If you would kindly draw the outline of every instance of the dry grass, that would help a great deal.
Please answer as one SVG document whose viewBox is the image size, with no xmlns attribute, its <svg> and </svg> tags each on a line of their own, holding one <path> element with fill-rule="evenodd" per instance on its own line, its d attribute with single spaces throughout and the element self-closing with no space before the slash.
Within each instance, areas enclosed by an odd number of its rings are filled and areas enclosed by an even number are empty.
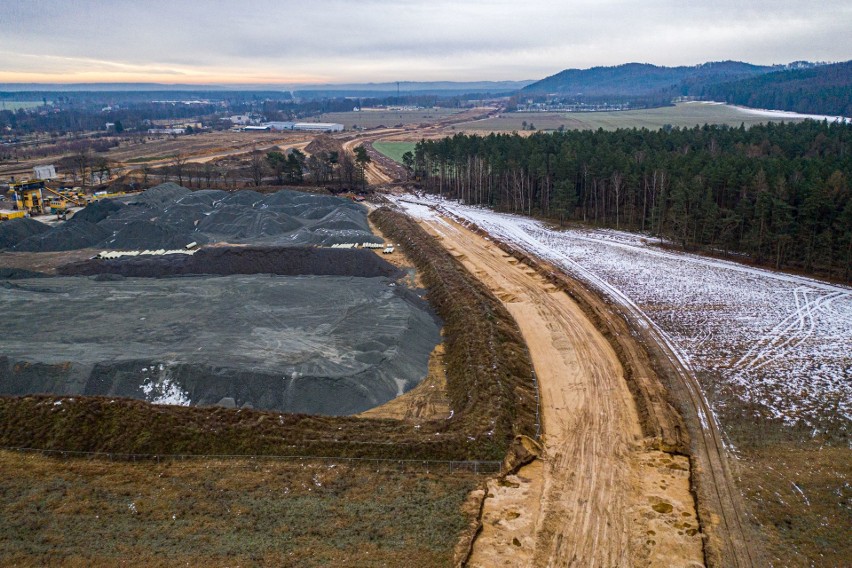
<svg viewBox="0 0 852 568">
<path fill-rule="evenodd" d="M 692 103 L 682 103 L 672 107 L 626 111 L 568 113 L 549 112 L 519 113 L 505 113 L 497 117 L 486 120 L 462 123 L 455 126 L 458 131 L 482 132 L 495 131 L 521 131 L 526 123 L 528 128 L 531 123 L 538 130 L 556 130 L 562 127 L 568 130 L 614 130 L 620 128 L 646 128 L 654 131 L 668 124 L 677 127 L 691 128 L 697 125 L 710 124 L 724 124 L 732 126 L 738 126 L 743 123 L 747 126 L 768 122 L 768 117 L 741 112 L 729 106 Z M 796 121 L 786 118 L 785 122 Z"/>
<path fill-rule="evenodd" d="M 81 460 L 59 460 L 31 454 L 0 452 L 0 492 L 4 496 L 0 512 L 0 565 L 133 566 L 197 565 L 200 561 L 209 566 L 341 566 L 449 566 L 457 537 L 470 520 L 462 512 L 462 504 L 478 480 L 462 474 L 446 476 L 376 472 L 365 467 L 328 463 L 260 461 L 212 461 L 127 463 Z"/>
<path fill-rule="evenodd" d="M 432 124 L 458 113 L 456 109 L 425 109 L 414 111 L 391 111 L 385 110 L 330 113 L 320 115 L 319 122 L 330 122 L 343 124 L 345 128 L 350 129 L 354 127 L 361 128 L 393 127 L 399 125 L 409 125 Z"/>
<path fill-rule="evenodd" d="M 847 447 L 833 447 L 816 443 L 804 445 L 795 441 L 776 441 L 740 448 L 737 465 L 738 481 L 767 540 L 767 552 L 775 566 L 848 566 L 852 555 L 852 542 L 849 538 L 852 528 L 852 451 Z"/>
<path fill-rule="evenodd" d="M 847 566 L 852 555 L 852 541 L 848 537 L 852 528 L 852 448 L 849 444 L 849 432 L 841 425 L 816 428 L 802 424 L 792 426 L 762 415 L 760 406 L 754 403 L 746 403 L 731 389 L 713 389 L 712 377 L 699 375 L 706 392 L 711 390 L 720 410 L 718 417 L 734 449 L 734 473 L 749 510 L 765 539 L 765 548 L 770 560 L 777 566 Z"/>
</svg>

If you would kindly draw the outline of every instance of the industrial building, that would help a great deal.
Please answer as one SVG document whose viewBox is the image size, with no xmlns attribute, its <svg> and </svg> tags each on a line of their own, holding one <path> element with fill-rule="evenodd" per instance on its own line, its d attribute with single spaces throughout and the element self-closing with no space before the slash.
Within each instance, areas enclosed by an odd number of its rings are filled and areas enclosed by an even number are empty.
<svg viewBox="0 0 852 568">
<path fill-rule="evenodd" d="M 344 128 L 343 124 L 335 123 L 307 122 L 267 122 L 262 125 L 273 130 L 292 130 L 303 131 L 326 132 L 341 132 Z"/>
</svg>

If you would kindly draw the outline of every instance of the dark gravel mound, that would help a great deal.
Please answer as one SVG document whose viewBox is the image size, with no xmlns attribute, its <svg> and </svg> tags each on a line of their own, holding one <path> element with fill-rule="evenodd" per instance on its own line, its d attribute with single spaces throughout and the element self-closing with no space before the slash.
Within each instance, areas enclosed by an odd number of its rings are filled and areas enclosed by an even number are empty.
<svg viewBox="0 0 852 568">
<path fill-rule="evenodd" d="M 175 254 L 159 256 L 146 256 L 104 260 L 89 260 L 60 267 L 58 273 L 70 276 L 119 275 L 125 277 L 162 277 L 188 275 L 202 275 L 270 274 L 291 276 L 304 275 L 331 276 L 379 277 L 398 278 L 403 272 L 374 253 L 364 250 L 321 249 L 313 248 L 230 247 L 213 247 L 203 249 L 192 255 Z"/>
<path fill-rule="evenodd" d="M 16 268 L 0 267 L 0 280 L 10 280 L 19 279 L 38 278 L 47 277 L 49 276 L 43 273 L 20 268 Z"/>
<path fill-rule="evenodd" d="M 86 221 L 81 221 L 74 223 L 64 223 L 39 234 L 30 237 L 20 242 L 14 247 L 15 251 L 40 252 L 73 250 L 95 246 L 110 236 L 108 231 L 94 223 Z"/>
<path fill-rule="evenodd" d="M 171 203 L 175 202 L 181 198 L 191 193 L 190 190 L 174 183 L 164 183 L 149 189 L 142 193 L 128 200 L 128 205 L 134 205 L 152 208 L 161 208 Z"/>
<path fill-rule="evenodd" d="M 111 237 L 99 244 L 103 248 L 126 250 L 161 249 L 181 249 L 190 243 L 197 240 L 188 234 L 180 231 L 168 224 L 141 220 L 135 220 L 130 222 Z"/>
<path fill-rule="evenodd" d="M 43 229 L 42 239 L 35 239 L 28 233 L 11 232 L 8 247 L 26 251 L 41 252 L 90 247 L 125 250 L 164 249 L 181 248 L 192 242 L 203 244 L 214 242 L 284 246 L 328 245 L 342 243 L 383 242 L 371 232 L 364 207 L 342 198 L 306 194 L 287 190 L 268 195 L 246 190 L 234 192 L 214 190 L 192 191 L 168 182 L 124 201 L 104 201 L 93 204 L 79 212 L 63 226 Z"/>
<path fill-rule="evenodd" d="M 382 278 L 304 276 L 234 275 L 230 276 L 157 279 L 121 278 L 115 279 L 64 277 L 6 282 L 0 292 L 0 396 L 39 393 L 132 397 L 159 404 L 212 405 L 231 397 L 237 405 L 284 412 L 337 415 L 357 413 L 380 404 L 414 387 L 427 372 L 429 355 L 440 339 L 440 326 L 425 301 Z"/>
<path fill-rule="evenodd" d="M 45 224 L 30 218 L 18 218 L 0 223 L 0 249 L 13 247 L 29 237 L 49 231 L 50 227 Z"/>
<path fill-rule="evenodd" d="M 301 228 L 302 224 L 293 218 L 267 209 L 224 207 L 206 216 L 198 225 L 198 230 L 202 232 L 221 236 L 223 240 L 245 240 L 276 236 L 295 231 Z"/>
<path fill-rule="evenodd" d="M 105 199 L 93 203 L 82 209 L 76 213 L 69 219 L 68 223 L 76 223 L 84 221 L 92 223 L 97 223 L 103 220 L 120 209 L 125 205 L 115 200 Z"/>
</svg>

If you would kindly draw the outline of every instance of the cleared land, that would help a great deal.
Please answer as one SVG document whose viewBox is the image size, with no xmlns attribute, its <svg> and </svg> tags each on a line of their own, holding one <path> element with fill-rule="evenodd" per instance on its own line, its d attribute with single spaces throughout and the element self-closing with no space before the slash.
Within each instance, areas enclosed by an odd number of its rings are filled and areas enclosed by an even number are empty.
<svg viewBox="0 0 852 568">
<path fill-rule="evenodd" d="M 535 220 L 445 202 L 441 206 L 454 215 L 472 222 L 497 237 L 550 262 L 558 268 L 600 290 L 653 328 L 681 364 L 695 376 L 714 413 L 702 418 L 703 430 L 711 432 L 720 421 L 733 471 L 767 540 L 773 561 L 779 565 L 816 563 L 842 566 L 852 554 L 847 540 L 852 456 L 848 443 L 850 427 L 849 340 L 852 335 L 852 289 L 805 278 L 747 267 L 735 263 L 661 250 L 639 236 L 612 231 L 555 230 Z"/>
<path fill-rule="evenodd" d="M 691 128 L 697 125 L 710 124 L 723 124 L 735 126 L 765 123 L 771 120 L 788 122 L 804 120 L 804 118 L 771 118 L 757 111 L 753 112 L 727 105 L 699 103 L 681 103 L 671 107 L 626 111 L 571 113 L 503 113 L 498 117 L 475 121 L 461 123 L 455 126 L 455 130 L 472 132 L 495 131 L 522 131 L 526 122 L 527 129 L 531 123 L 538 130 L 556 130 L 560 128 L 578 130 L 595 130 L 599 128 L 606 130 L 614 130 L 620 128 L 645 128 L 653 130 L 659 129 L 666 125 Z"/>
<path fill-rule="evenodd" d="M 211 566 L 451 566 L 458 534 L 470 523 L 472 513 L 462 508 L 469 492 L 480 482 L 475 476 L 462 474 L 401 473 L 334 461 L 206 460 L 123 463 L 95 460 L 66 460 L 0 451 L 0 489 L 4 503 L 0 510 L 0 561 L 1 565 L 150 566 L 206 565 Z"/>
<path fill-rule="evenodd" d="M 387 127 L 393 127 L 399 125 L 419 125 L 425 123 L 434 123 L 458 114 L 459 110 L 438 108 L 409 111 L 373 110 L 367 110 L 355 112 L 343 112 L 322 114 L 319 118 L 318 122 L 329 122 L 343 124 L 346 129 L 359 128 L 371 129 L 382 126 Z"/>
<path fill-rule="evenodd" d="M 219 131 L 187 135 L 173 136 L 163 135 L 157 136 L 123 137 L 119 146 L 97 154 L 115 164 L 113 175 L 148 166 L 152 168 L 170 164 L 178 154 L 186 159 L 186 163 L 203 163 L 228 156 L 247 153 L 255 149 L 263 151 L 272 150 L 277 148 L 303 147 L 314 137 L 310 134 L 294 132 L 270 132 L 256 131 L 252 132 Z M 59 162 L 64 157 L 70 157 L 78 153 L 67 149 L 66 141 L 60 140 L 61 144 L 53 147 L 47 141 L 42 146 L 43 153 L 29 160 L 25 155 L 17 162 L 0 163 L 0 176 L 5 178 L 14 175 L 32 176 L 33 165 Z M 57 168 L 60 175 L 74 173 Z"/>
<path fill-rule="evenodd" d="M 398 163 L 403 164 L 402 157 L 406 152 L 413 152 L 416 145 L 416 142 L 394 141 L 377 141 L 372 144 L 374 149 L 384 155 Z"/>
<path fill-rule="evenodd" d="M 441 243 L 502 300 L 519 325 L 535 366 L 541 401 L 543 463 L 524 467 L 517 475 L 491 485 L 484 509 L 483 529 L 474 546 L 470 566 L 521 565 L 645 566 L 702 565 L 703 559 L 702 539 L 690 489 L 687 459 L 654 449 L 654 441 L 643 439 L 643 429 L 617 353 L 574 301 L 539 275 L 490 242 L 414 203 L 397 201 L 410 214 L 418 218 Z"/>
</svg>

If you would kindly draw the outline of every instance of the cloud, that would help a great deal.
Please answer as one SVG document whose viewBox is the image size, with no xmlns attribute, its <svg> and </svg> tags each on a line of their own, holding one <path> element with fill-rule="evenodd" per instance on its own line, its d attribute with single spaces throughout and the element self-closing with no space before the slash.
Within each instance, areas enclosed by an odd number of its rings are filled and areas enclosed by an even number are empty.
<svg viewBox="0 0 852 568">
<path fill-rule="evenodd" d="M 711 60 L 734 59 L 766 64 L 799 60 L 849 60 L 847 35 L 852 26 L 852 8 L 846 0 L 825 0 L 816 11 L 792 0 L 742 2 L 726 0 L 686 3 L 672 0 L 622 1 L 503 1 L 323 0 L 309 3 L 286 0 L 183 2 L 171 0 L 130 1 L 126 0 L 4 0 L 5 17 L 0 22 L 0 68 L 3 76 L 95 77 L 134 77 L 134 81 L 174 75 L 190 81 L 268 81 L 293 82 L 306 79 L 332 81 L 535 79 L 569 67 L 585 67 L 637 61 L 668 65 L 694 64 Z"/>
</svg>

